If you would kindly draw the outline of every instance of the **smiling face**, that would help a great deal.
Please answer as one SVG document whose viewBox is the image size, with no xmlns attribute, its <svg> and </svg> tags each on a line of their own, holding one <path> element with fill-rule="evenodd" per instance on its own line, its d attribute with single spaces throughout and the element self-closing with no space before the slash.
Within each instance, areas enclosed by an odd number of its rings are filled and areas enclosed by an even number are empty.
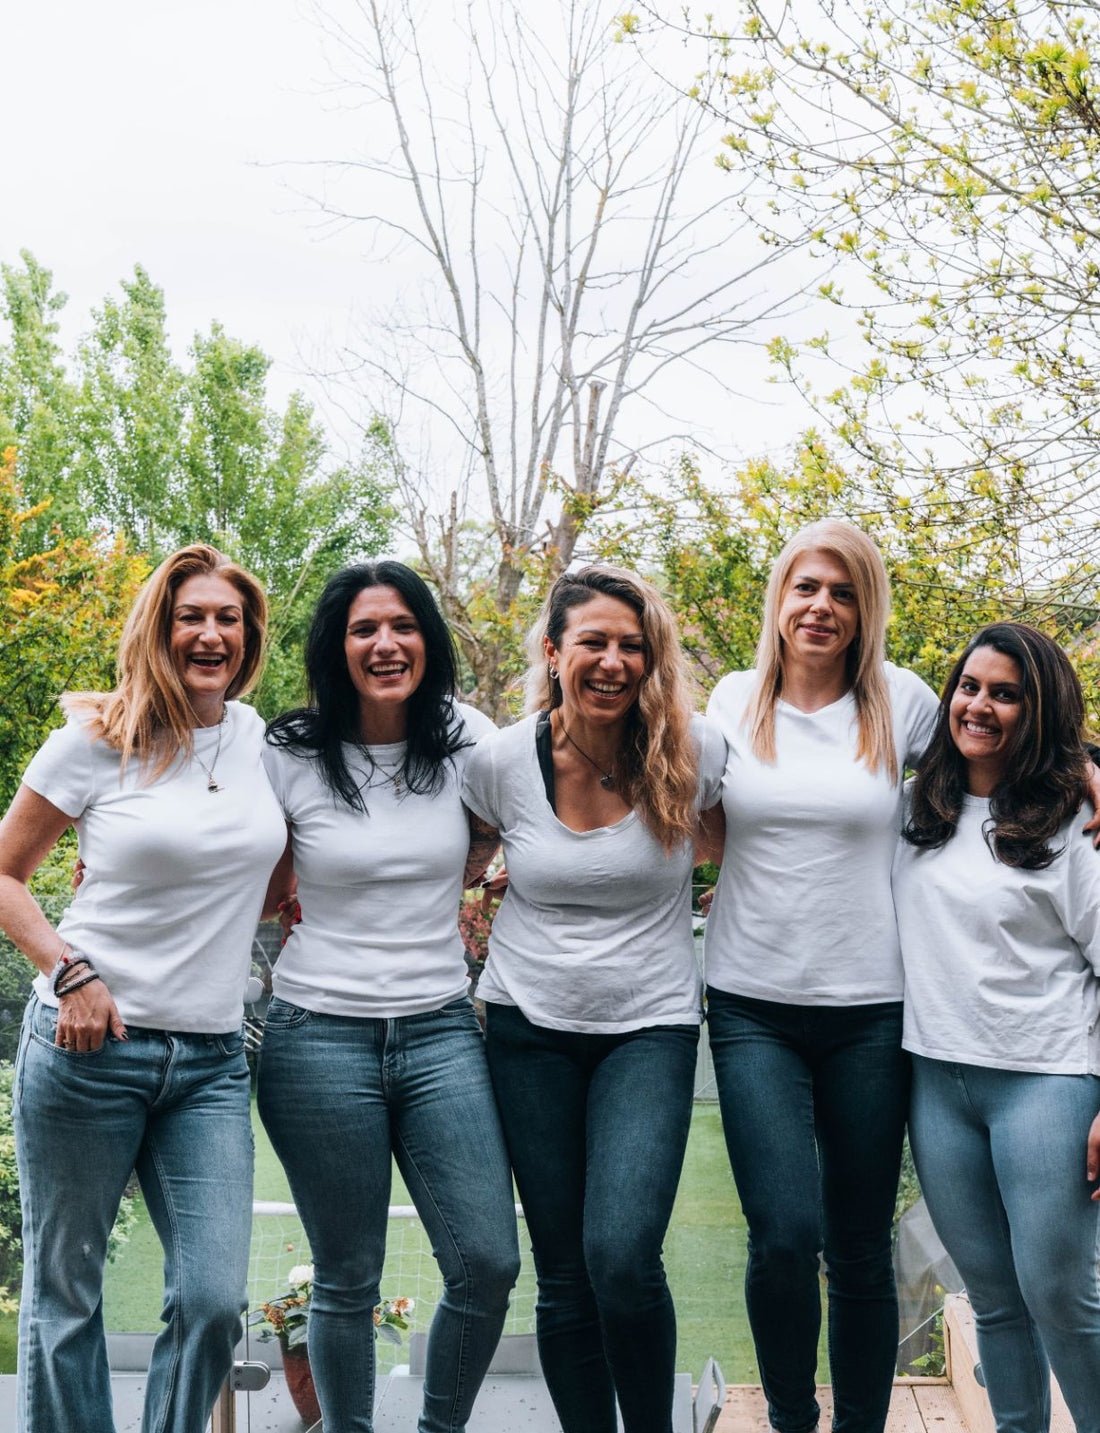
<svg viewBox="0 0 1100 1433">
<path fill-rule="evenodd" d="M 189 577 L 177 587 L 173 604 L 169 642 L 172 659 L 181 677 L 193 709 L 201 721 L 207 722 L 220 720 L 226 692 L 241 669 L 246 636 L 242 595 L 228 579 L 212 574 Z"/>
<path fill-rule="evenodd" d="M 967 764 L 968 788 L 972 795 L 989 796 L 1004 774 L 1022 716 L 1022 675 L 1018 662 L 989 646 L 980 646 L 969 655 L 949 704 L 949 729 L 952 740 Z"/>
<path fill-rule="evenodd" d="M 638 613 L 626 601 L 598 593 L 582 605 L 569 609 L 559 646 L 546 637 L 544 644 L 547 659 L 558 671 L 562 694 L 562 710 L 566 721 L 605 724 L 623 720 L 636 701 L 646 670 L 646 646 Z"/>
<path fill-rule="evenodd" d="M 390 720 L 404 712 L 405 706 L 422 681 L 426 667 L 426 646 L 419 623 L 397 590 L 391 586 L 375 585 L 361 590 L 352 601 L 348 610 L 344 648 L 350 678 L 359 696 L 361 710 L 368 727 L 375 725 L 378 718 Z"/>
<path fill-rule="evenodd" d="M 796 555 L 787 579 L 778 611 L 778 626 L 785 659 L 827 665 L 841 661 L 859 632 L 860 620 L 856 590 L 847 566 L 838 558 L 823 550 L 810 549 Z"/>
</svg>

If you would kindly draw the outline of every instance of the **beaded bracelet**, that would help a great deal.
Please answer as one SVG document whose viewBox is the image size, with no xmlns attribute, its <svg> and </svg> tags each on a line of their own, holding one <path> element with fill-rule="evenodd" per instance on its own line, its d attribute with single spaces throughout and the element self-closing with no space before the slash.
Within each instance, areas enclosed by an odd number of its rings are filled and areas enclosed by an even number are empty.
<svg viewBox="0 0 1100 1433">
<path fill-rule="evenodd" d="M 50 988 L 56 996 L 59 993 L 59 989 L 65 982 L 67 976 L 82 966 L 92 968 L 92 963 L 89 957 L 79 951 L 71 950 L 68 955 L 62 955 L 49 977 Z"/>
<path fill-rule="evenodd" d="M 97 971 L 92 970 L 91 972 L 58 988 L 56 994 L 59 1000 L 78 989 L 102 978 Z"/>
</svg>

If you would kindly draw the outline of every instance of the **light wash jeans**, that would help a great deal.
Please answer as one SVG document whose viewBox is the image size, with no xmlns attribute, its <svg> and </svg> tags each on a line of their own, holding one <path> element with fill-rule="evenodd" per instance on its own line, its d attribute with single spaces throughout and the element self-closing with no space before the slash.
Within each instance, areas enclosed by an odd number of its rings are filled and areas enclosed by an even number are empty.
<svg viewBox="0 0 1100 1433">
<path fill-rule="evenodd" d="M 683 1163 L 691 1117 L 699 1026 L 655 1026 L 618 1034 L 593 1034 L 536 1027 L 515 1007 L 490 1002 L 487 1006 L 487 1046 L 494 1085 L 531 1239 L 538 1278 L 537 1330 L 542 1369 L 564 1433 L 616 1433 L 616 1398 L 626 1433 L 671 1433 L 676 1344 L 675 1314 L 661 1255 Z"/>
<path fill-rule="evenodd" d="M 1087 1134 L 1100 1106 L 1100 1078 L 1020 1072 L 936 1061 L 916 1056 L 910 1134 L 917 1172 L 936 1229 L 964 1279 L 974 1312 L 983 1373 L 998 1433 L 1046 1433 L 1050 1420 L 1049 1357 L 1079 1433 L 1100 1433 L 1100 1204 L 1092 1202 L 1085 1172 Z"/>
<path fill-rule="evenodd" d="M 897 1357 L 898 1312 L 891 1253 L 891 1231 L 910 1087 L 910 1059 L 901 1047 L 901 1002 L 840 1006 L 810 1006 L 764 1001 L 709 989 L 707 1021 L 727 1148 L 749 1229 L 746 1302 L 772 1427 L 780 1433 L 804 1433 L 817 1427 L 816 1368 L 821 1315 L 819 1257 L 824 1250 L 828 1292 L 828 1343 L 834 1398 L 833 1433 L 881 1433 L 886 1421 Z"/>
<path fill-rule="evenodd" d="M 387 1020 L 321 1015 L 275 998 L 269 1007 L 260 1064 L 259 1103 L 261 1117 L 286 1171 L 310 1244 L 315 1268 L 307 1345 L 327 1433 L 369 1433 L 373 1426 L 374 1352 L 371 1317 L 380 1297 L 407 1294 L 404 1289 L 381 1289 L 391 1177 L 391 1151 L 429 1236 L 445 1282 L 429 1333 L 420 1433 L 462 1433 L 499 1337 L 520 1262 L 511 1179 L 486 1065 L 482 1032 L 469 1000 L 462 998 L 434 1011 Z"/>
<path fill-rule="evenodd" d="M 114 1433 L 111 1394 L 102 1316 L 102 1284 L 108 1239 L 129 1174 L 136 1169 L 147 1206 L 165 1252 L 164 1328 L 154 1345 L 146 1388 L 143 1433 L 201 1433 L 230 1366 L 246 1301 L 253 1163 L 248 1074 L 241 1032 L 212 1036 L 129 1027 L 129 1041 L 110 1039 L 96 1052 L 78 1053 L 55 1046 L 56 1012 L 32 997 L 25 1016 L 15 1074 L 13 1108 L 23 1214 L 24 1276 L 19 1321 L 17 1428 L 24 1433 Z"/>
</svg>

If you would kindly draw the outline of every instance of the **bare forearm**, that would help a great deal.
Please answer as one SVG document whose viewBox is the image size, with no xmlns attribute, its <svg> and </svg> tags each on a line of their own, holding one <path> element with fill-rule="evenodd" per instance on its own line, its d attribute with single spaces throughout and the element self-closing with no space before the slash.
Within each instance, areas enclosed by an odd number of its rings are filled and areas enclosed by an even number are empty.
<svg viewBox="0 0 1100 1433">
<path fill-rule="evenodd" d="M 0 925 L 13 942 L 41 972 L 48 974 L 52 971 L 64 946 L 64 942 L 47 920 L 37 902 L 25 884 L 11 875 L 0 874 Z"/>
<path fill-rule="evenodd" d="M 463 889 L 467 889 L 481 881 L 486 871 L 500 848 L 500 837 L 498 831 L 472 814 L 468 812 L 470 838 L 463 880 Z"/>
</svg>

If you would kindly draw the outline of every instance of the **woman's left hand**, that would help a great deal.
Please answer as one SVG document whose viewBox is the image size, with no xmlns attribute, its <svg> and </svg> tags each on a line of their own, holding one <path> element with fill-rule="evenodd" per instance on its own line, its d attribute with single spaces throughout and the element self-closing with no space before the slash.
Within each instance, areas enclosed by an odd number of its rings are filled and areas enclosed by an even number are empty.
<svg viewBox="0 0 1100 1433">
<path fill-rule="evenodd" d="M 1095 1185 L 1100 1178 L 1100 1112 L 1091 1124 L 1087 1145 L 1087 1162 L 1086 1175 L 1089 1182 Z M 1100 1185 L 1092 1191 L 1091 1197 L 1092 1201 L 1100 1201 Z"/>
</svg>

